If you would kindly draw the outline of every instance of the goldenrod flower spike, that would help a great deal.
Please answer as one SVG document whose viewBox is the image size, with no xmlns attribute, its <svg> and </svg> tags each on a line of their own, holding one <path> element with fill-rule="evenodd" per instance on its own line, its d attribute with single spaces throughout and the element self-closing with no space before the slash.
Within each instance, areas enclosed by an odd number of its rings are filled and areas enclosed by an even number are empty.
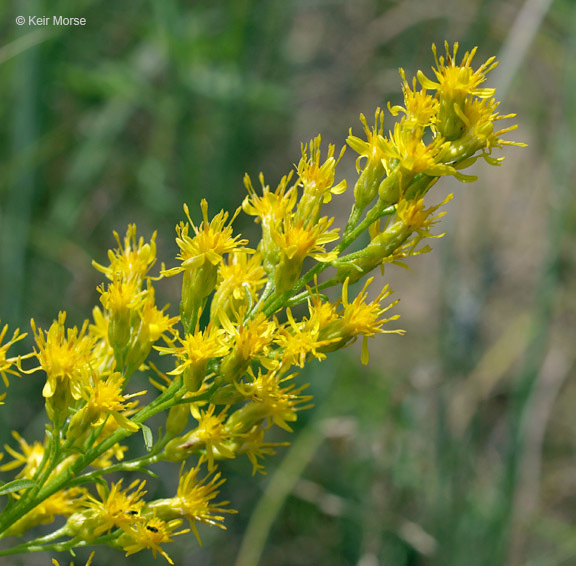
<svg viewBox="0 0 576 566">
<path fill-rule="evenodd" d="M 6 446 L 7 459 L 0 472 L 13 472 L 16 481 L 2 481 L 0 494 L 12 498 L 0 514 L 0 537 L 25 534 L 30 528 L 67 516 L 66 525 L 45 536 L 0 551 L 0 556 L 19 550 L 72 550 L 79 546 L 108 544 L 130 555 L 147 549 L 173 563 L 164 546 L 176 536 L 193 531 L 199 542 L 198 523 L 223 528 L 226 515 L 234 512 L 226 501 L 216 501 L 225 479 L 219 462 L 246 456 L 254 473 L 264 471 L 264 458 L 288 442 L 269 442 L 270 431 L 277 427 L 290 434 L 301 410 L 310 409 L 312 400 L 294 370 L 362 339 L 361 362 L 368 363 L 368 339 L 384 333 L 403 334 L 391 324 L 400 316 L 387 312 L 399 302 L 390 300 L 391 290 L 383 284 L 369 301 L 368 291 L 376 282 L 369 272 L 391 264 L 407 267 L 403 261 L 431 250 L 424 242 L 442 235 L 432 233 L 452 195 L 439 204 L 428 203 L 428 195 L 441 177 L 451 176 L 463 182 L 475 179 L 462 172 L 480 157 L 495 166 L 502 162 L 494 153 L 505 145 L 521 145 L 501 138 L 516 126 L 497 128 L 497 121 L 514 115 L 500 115 L 493 89 L 484 87 L 487 74 L 496 64 L 493 58 L 474 69 L 475 48 L 457 61 L 458 45 L 445 46 L 446 55 L 436 57 L 433 80 L 419 72 L 411 81 L 400 68 L 404 104 L 388 107 L 393 123 L 384 130 L 384 110 L 376 109 L 373 127 L 361 114 L 362 136 L 348 135 L 347 144 L 357 153 L 353 208 L 343 231 L 336 227 L 334 218 L 323 215 L 324 204 L 343 192 L 350 180 L 337 177 L 340 157 L 332 144 L 323 155 L 320 136 L 303 145 L 299 163 L 271 190 L 260 173 L 258 191 L 246 175 L 247 197 L 232 216 L 223 210 L 210 219 L 206 200 L 201 201 L 202 222 L 195 225 L 185 204 L 186 220 L 176 227 L 179 266 L 161 270 L 161 276 L 182 276 L 180 318 L 157 306 L 152 268 L 156 260 L 156 232 L 147 243 L 131 224 L 122 240 L 115 232 L 117 248 L 108 252 L 108 264 L 94 264 L 107 280 L 99 287 L 101 308 L 93 308 L 93 323 L 67 329 L 64 311 L 45 332 L 31 322 L 36 345 L 33 352 L 16 357 L 7 350 L 24 337 L 17 329 L 6 344 L 7 326 L 0 329 L 0 376 L 7 387 L 9 376 L 41 370 L 47 375 L 43 391 L 49 421 L 43 442 L 25 440 L 14 431 L 17 447 Z M 109 485 L 104 475 L 151 472 L 148 467 L 160 461 L 181 462 L 178 487 L 173 498 L 146 499 L 145 482 L 138 478 L 124 489 L 122 479 Z M 263 231 L 253 250 L 231 227 L 240 210 L 253 217 Z M 152 369 L 157 396 L 149 401 L 137 383 Z M 156 368 L 150 355 L 152 349 L 169 358 L 167 375 Z M 154 431 L 151 424 L 164 412 L 165 425 Z M 130 455 L 128 447 L 141 441 L 146 449 Z M 22 368 L 29 357 L 36 357 L 37 367 Z M 337 300 L 322 291 L 335 286 Z M 355 291 L 352 284 L 363 279 L 363 287 Z M 180 528 L 185 519 L 191 528 Z"/>
</svg>

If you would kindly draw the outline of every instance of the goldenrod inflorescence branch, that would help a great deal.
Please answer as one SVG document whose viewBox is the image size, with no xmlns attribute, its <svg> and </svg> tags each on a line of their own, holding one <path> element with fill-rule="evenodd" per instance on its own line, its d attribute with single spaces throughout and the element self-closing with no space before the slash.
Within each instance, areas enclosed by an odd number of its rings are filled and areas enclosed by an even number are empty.
<svg viewBox="0 0 576 566">
<path fill-rule="evenodd" d="M 324 205 L 347 189 L 347 180 L 336 181 L 336 168 L 344 152 L 331 145 L 323 155 L 320 136 L 302 146 L 302 156 L 295 168 L 272 190 L 260 174 L 258 190 L 246 175 L 247 196 L 232 216 L 223 210 L 210 219 L 208 202 L 201 201 L 202 222 L 196 226 L 185 204 L 186 219 L 176 226 L 179 264 L 150 275 L 156 261 L 156 233 L 146 242 L 131 224 L 123 240 L 116 234 L 117 248 L 108 252 L 108 264 L 93 263 L 107 281 L 98 287 L 101 305 L 81 327 L 67 327 L 63 311 L 46 331 L 31 320 L 34 350 L 23 356 L 8 356 L 8 350 L 25 335 L 16 330 L 6 343 L 7 326 L 0 333 L 0 374 L 6 387 L 10 376 L 40 372 L 46 377 L 43 392 L 48 422 L 45 439 L 30 444 L 14 431 L 17 447 L 5 446 L 12 460 L 0 466 L 2 472 L 18 470 L 14 479 L 0 485 L 6 504 L 0 516 L 0 537 L 20 536 L 63 515 L 67 524 L 50 534 L 0 551 L 0 555 L 107 544 L 130 555 L 147 549 L 173 563 L 163 546 L 191 530 L 199 540 L 198 522 L 223 528 L 226 515 L 234 512 L 227 501 L 217 501 L 224 478 L 219 470 L 220 461 L 246 456 L 255 472 L 264 472 L 263 460 L 285 443 L 269 442 L 269 430 L 275 426 L 290 432 L 299 412 L 312 406 L 304 384 L 296 384 L 297 369 L 362 339 L 362 363 L 368 363 L 368 339 L 383 333 L 403 333 L 388 324 L 400 315 L 387 313 L 394 305 L 387 285 L 370 301 L 367 288 L 375 282 L 369 273 L 390 263 L 401 265 L 409 258 L 428 251 L 433 227 L 442 219 L 444 202 L 429 207 L 424 199 L 440 177 L 451 176 L 466 183 L 475 179 L 461 172 L 481 157 L 493 166 L 502 163 L 492 152 L 506 145 L 522 145 L 500 138 L 516 126 L 497 130 L 498 115 L 494 89 L 482 87 L 488 73 L 496 64 L 493 58 L 474 70 L 475 48 L 457 61 L 458 45 L 446 46 L 443 57 L 434 52 L 433 80 L 420 71 L 411 82 L 401 70 L 404 106 L 387 106 L 391 116 L 400 117 L 385 136 L 383 109 L 377 109 L 372 127 L 362 115 L 363 136 L 348 135 L 347 144 L 357 154 L 353 209 L 341 235 L 333 217 L 324 215 Z M 160 461 L 176 462 L 180 480 L 173 498 L 148 499 L 146 480 L 108 482 L 103 478 L 113 472 L 153 474 L 149 467 Z M 180 277 L 182 290 L 179 317 L 156 305 L 155 281 L 163 277 Z M 261 240 L 254 246 L 233 231 L 233 222 L 242 211 L 261 226 Z M 126 460 L 125 438 L 141 433 L 146 452 Z M 160 393 L 150 402 L 142 406 L 144 375 Z M 154 432 L 146 422 L 161 412 L 167 417 L 163 429 Z M 320 292 L 332 286 L 339 290 L 340 299 L 331 300 Z M 154 366 L 153 358 L 159 355 L 168 369 L 165 374 Z M 354 295 L 352 284 L 364 279 L 362 289 Z M 331 274 L 320 282 L 318 276 L 327 270 Z"/>
</svg>

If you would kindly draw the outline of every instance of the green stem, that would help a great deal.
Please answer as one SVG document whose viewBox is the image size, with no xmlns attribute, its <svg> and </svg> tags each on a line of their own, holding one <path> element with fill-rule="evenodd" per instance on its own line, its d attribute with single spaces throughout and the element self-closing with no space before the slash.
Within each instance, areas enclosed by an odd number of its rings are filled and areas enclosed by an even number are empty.
<svg viewBox="0 0 576 566">
<path fill-rule="evenodd" d="M 349 234 L 357 223 L 363 211 L 364 210 L 360 209 L 354 203 L 351 213 L 344 230 L 343 237 L 344 238 Z"/>
<path fill-rule="evenodd" d="M 40 537 L 19 546 L 35 546 L 37 545 L 55 541 L 56 539 L 67 536 L 70 534 L 66 525 L 49 534 L 43 537 Z"/>
<path fill-rule="evenodd" d="M 33 481 L 37 484 L 26 491 L 19 500 L 17 504 L 11 507 L 9 510 L 16 509 L 20 506 L 24 506 L 31 501 L 33 501 L 41 487 L 58 464 L 59 450 L 59 434 L 55 431 L 53 426 L 50 431 L 47 425 L 47 447 L 45 448 L 41 462 L 33 477 Z M 8 513 L 8 508 L 4 510 Z"/>
<path fill-rule="evenodd" d="M 184 392 L 176 398 L 174 403 L 169 406 L 175 406 L 175 405 L 196 403 L 200 401 L 210 400 L 215 392 L 219 389 L 220 383 L 216 378 L 213 384 L 209 388 L 209 389 L 200 394 L 186 397 L 184 397 L 185 392 Z"/>
<path fill-rule="evenodd" d="M 381 201 L 378 201 L 372 209 L 367 214 L 364 220 L 354 229 L 347 235 L 345 234 L 336 249 L 340 252 L 347 248 L 352 243 L 372 224 L 381 218 L 395 213 L 395 206 L 384 207 Z"/>
<path fill-rule="evenodd" d="M 262 294 L 257 303 L 251 310 L 247 318 L 251 318 L 253 315 L 257 314 L 262 306 L 266 301 L 275 291 L 275 285 L 272 279 L 268 279 L 266 285 Z"/>
<path fill-rule="evenodd" d="M 82 541 L 75 538 L 69 541 L 44 545 L 37 542 L 40 538 L 30 542 L 6 549 L 0 550 L 0 556 L 4 556 L 23 553 L 50 551 L 64 552 L 75 548 L 98 545 L 106 545 L 112 543 L 117 539 L 118 535 L 116 532 L 108 535 L 102 536 L 92 541 Z"/>
<path fill-rule="evenodd" d="M 100 478 L 103 475 L 121 471 L 128 472 L 140 471 L 144 467 L 156 463 L 160 460 L 158 453 L 129 461 L 113 465 L 103 469 L 99 469 L 79 476 L 71 480 L 70 487 L 93 482 Z"/>
<path fill-rule="evenodd" d="M 311 293 L 307 290 L 291 298 L 286 302 L 286 306 L 293 306 L 301 303 L 305 300 L 312 296 L 316 296 L 316 292 L 334 286 L 339 280 L 335 277 L 334 277 L 320 284 L 314 288 L 313 293 Z"/>
<path fill-rule="evenodd" d="M 50 440 L 49 447 L 50 448 L 49 452 L 48 465 L 47 464 L 35 480 L 38 485 L 27 493 L 27 497 L 34 497 L 39 490 L 59 463 L 61 450 L 60 449 L 60 432 L 53 426 L 49 436 Z"/>
</svg>

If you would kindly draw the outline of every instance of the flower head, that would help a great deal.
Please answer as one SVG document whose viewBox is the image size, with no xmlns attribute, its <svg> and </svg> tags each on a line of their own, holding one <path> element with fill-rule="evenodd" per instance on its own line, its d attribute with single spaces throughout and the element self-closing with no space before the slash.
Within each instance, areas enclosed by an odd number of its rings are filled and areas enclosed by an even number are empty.
<svg viewBox="0 0 576 566">
<path fill-rule="evenodd" d="M 43 389 L 43 396 L 49 398 L 53 396 L 59 386 L 69 389 L 73 398 L 77 400 L 81 397 L 82 388 L 89 376 L 92 357 L 92 348 L 96 340 L 87 334 L 88 322 L 87 320 L 79 331 L 77 327 L 65 329 L 66 312 L 60 312 L 57 321 L 53 322 L 48 331 L 38 330 L 33 319 L 31 324 L 38 349 L 34 354 L 41 365 L 31 371 L 44 370 L 48 379 Z"/>
<path fill-rule="evenodd" d="M 322 204 L 330 201 L 333 194 L 340 194 L 345 191 L 347 185 L 345 179 L 334 186 L 335 176 L 335 168 L 346 148 L 342 148 L 340 155 L 337 160 L 334 156 L 335 148 L 333 144 L 329 146 L 327 157 L 325 161 L 321 164 L 321 152 L 320 147 L 321 137 L 317 136 L 309 145 L 310 156 L 308 156 L 308 149 L 306 145 L 302 144 L 302 157 L 297 167 L 298 180 L 297 184 L 302 187 L 303 193 L 298 202 L 295 217 L 295 222 L 302 222 L 305 226 L 317 222 Z"/>
<path fill-rule="evenodd" d="M 215 503 L 211 501 L 219 495 L 219 488 L 226 480 L 222 478 L 220 473 L 210 472 L 205 478 L 199 479 L 199 466 L 191 468 L 185 475 L 181 472 L 174 505 L 179 508 L 181 516 L 186 517 L 190 522 L 191 527 L 199 540 L 199 537 L 195 523 L 197 521 L 225 529 L 223 524 L 224 518 L 220 513 L 235 513 L 236 511 L 222 508 L 230 503 L 226 501 Z"/>
<path fill-rule="evenodd" d="M 105 285 L 103 284 L 97 288 L 101 295 L 100 300 L 105 309 L 110 310 L 113 314 L 131 311 L 136 311 L 143 304 L 147 291 L 141 289 L 140 282 L 134 279 L 126 279 L 118 272 L 113 275 L 112 282 Z"/>
<path fill-rule="evenodd" d="M 401 68 L 399 71 L 403 81 L 402 88 L 404 99 L 404 107 L 400 106 L 389 106 L 390 113 L 395 116 L 400 112 L 404 114 L 402 125 L 403 129 L 413 132 L 417 136 L 421 135 L 424 128 L 429 127 L 435 128 L 439 107 L 439 103 L 438 99 L 427 93 L 427 88 L 417 89 L 416 78 L 414 78 L 411 87 L 406 78 L 405 71 Z"/>
<path fill-rule="evenodd" d="M 131 280 L 140 283 L 145 277 L 156 261 L 156 233 L 153 234 L 150 243 L 144 243 L 144 239 L 141 236 L 137 241 L 136 234 L 137 230 L 135 224 L 131 224 L 128 228 L 122 244 L 118 232 L 114 232 L 114 236 L 118 244 L 118 249 L 114 250 L 109 250 L 108 255 L 110 263 L 108 267 L 102 265 L 94 261 L 92 263 L 97 270 L 105 274 L 108 279 L 114 281 L 119 274 L 123 280 Z"/>
<path fill-rule="evenodd" d="M 21 453 L 19 453 L 9 446 L 5 444 L 5 449 L 14 459 L 10 462 L 0 466 L 0 471 L 6 471 L 15 469 L 21 466 L 24 468 L 19 472 L 17 477 L 21 478 L 32 479 L 35 475 L 43 459 L 45 450 L 43 444 L 37 441 L 30 445 L 17 431 L 12 431 L 12 435 L 20 445 Z"/>
<path fill-rule="evenodd" d="M 242 204 L 242 208 L 247 215 L 256 216 L 256 220 L 262 223 L 263 229 L 270 230 L 270 228 L 279 224 L 283 219 L 291 214 L 297 200 L 298 196 L 294 186 L 287 188 L 292 176 L 292 172 L 283 177 L 274 192 L 270 191 L 270 187 L 264 183 L 264 176 L 260 173 L 259 178 L 262 188 L 262 196 L 258 195 L 248 174 L 245 175 L 244 181 L 248 194 L 245 198 Z"/>
<path fill-rule="evenodd" d="M 450 194 L 446 199 L 437 205 L 426 208 L 424 203 L 424 199 L 402 199 L 398 204 L 396 211 L 397 218 L 402 224 L 404 229 L 410 234 L 416 234 L 418 241 L 426 237 L 441 238 L 443 235 L 432 236 L 430 233 L 430 228 L 439 222 L 446 213 L 445 211 L 435 214 L 438 209 L 452 199 L 454 195 Z"/>
<path fill-rule="evenodd" d="M 208 217 L 208 203 L 204 198 L 201 202 L 203 221 L 198 227 L 194 224 L 190 217 L 188 206 L 184 204 L 184 209 L 188 219 L 188 223 L 183 222 L 176 228 L 178 236 L 176 241 L 180 249 L 177 259 L 181 260 L 181 266 L 167 270 L 162 271 L 163 275 L 170 276 L 186 270 L 198 268 L 209 264 L 215 267 L 221 263 L 224 254 L 237 251 L 248 242 L 237 236 L 233 236 L 233 230 L 231 225 L 240 210 L 239 208 L 227 224 L 229 213 L 221 211 L 210 221 Z M 195 236 L 189 236 L 191 226 Z"/>
<path fill-rule="evenodd" d="M 258 249 L 262 257 L 264 270 L 268 274 L 273 271 L 278 258 L 278 245 L 273 241 L 272 232 L 278 230 L 284 219 L 292 216 L 294 207 L 297 201 L 298 194 L 295 186 L 287 188 L 292 176 L 292 172 L 288 175 L 283 177 L 275 191 L 271 192 L 269 186 L 265 184 L 263 175 L 258 176 L 262 187 L 262 197 L 257 194 L 252 184 L 250 177 L 246 174 L 244 178 L 244 183 L 249 195 L 243 200 L 242 207 L 245 213 L 256 217 L 255 221 L 261 224 L 262 236 Z"/>
<path fill-rule="evenodd" d="M 436 81 L 428 79 L 422 71 L 418 71 L 417 77 L 422 86 L 429 90 L 437 90 L 440 96 L 461 104 L 467 96 L 475 96 L 481 98 L 491 98 L 495 93 L 495 88 L 480 88 L 481 83 L 485 82 L 487 73 L 498 65 L 494 56 L 490 58 L 477 69 L 473 69 L 471 65 L 477 51 L 477 47 L 465 53 L 460 64 L 456 63 L 456 58 L 459 45 L 455 41 L 452 54 L 448 42 L 445 42 L 445 49 L 446 57 L 442 56 L 438 57 L 435 44 L 432 48 L 437 66 L 433 70 Z"/>
<path fill-rule="evenodd" d="M 436 90 L 440 105 L 437 120 L 438 131 L 447 140 L 456 140 L 465 132 L 465 127 L 457 113 L 457 109 L 462 109 L 467 102 L 474 98 L 489 99 L 495 95 L 495 88 L 483 88 L 479 86 L 485 81 L 487 73 L 498 65 L 493 56 L 477 69 L 473 69 L 471 65 L 477 49 L 465 53 L 460 65 L 456 61 L 458 43 L 454 44 L 452 54 L 447 41 L 445 45 L 446 57 L 437 56 L 435 44 L 433 48 L 436 66 L 433 70 L 437 80 L 435 81 L 428 79 L 420 70 L 417 75 L 419 81 L 424 89 Z"/>
<path fill-rule="evenodd" d="M 203 478 L 199 477 L 200 469 L 199 465 L 191 468 L 188 472 L 184 473 L 184 465 L 182 465 L 176 497 L 168 499 L 156 500 L 147 507 L 147 511 L 152 511 L 163 519 L 168 520 L 183 518 L 187 519 L 200 544 L 201 542 L 196 523 L 199 522 L 225 529 L 223 522 L 225 518 L 223 514 L 237 513 L 235 510 L 224 508 L 230 503 L 226 501 L 217 503 L 213 501 L 219 494 L 219 488 L 226 480 L 222 478 L 220 473 L 210 472 Z"/>
<path fill-rule="evenodd" d="M 351 130 L 347 140 L 347 144 L 360 155 L 356 161 L 356 169 L 360 176 L 354 187 L 354 195 L 356 207 L 362 211 L 373 200 L 377 193 L 380 182 L 385 170 L 384 165 L 385 154 L 382 150 L 384 113 L 379 107 L 375 114 L 375 122 L 373 128 L 369 128 L 365 117 L 361 113 L 360 118 L 365 130 L 366 138 L 366 142 L 358 137 L 352 135 Z M 361 164 L 363 159 L 367 159 L 363 168 Z"/>
<path fill-rule="evenodd" d="M 229 382 L 241 375 L 252 361 L 259 359 L 261 363 L 267 364 L 265 357 L 269 352 L 277 327 L 276 322 L 268 319 L 264 313 L 260 312 L 253 318 L 235 325 L 226 317 L 222 317 L 221 321 L 224 329 L 233 343 L 230 354 L 224 359 L 221 365 L 221 372 Z"/>
<path fill-rule="evenodd" d="M 93 375 L 90 383 L 82 390 L 82 396 L 87 404 L 75 414 L 70 423 L 70 434 L 77 434 L 76 427 L 84 423 L 93 427 L 101 426 L 108 417 L 112 417 L 119 427 L 131 432 L 138 432 L 139 426 L 127 418 L 126 413 L 130 414 L 137 405 L 137 401 L 128 401 L 133 397 L 146 394 L 146 390 L 128 395 L 123 394 L 124 378 L 120 372 L 115 372 L 106 379 Z"/>
<path fill-rule="evenodd" d="M 284 366 L 297 365 L 300 367 L 304 367 L 308 354 L 320 360 L 325 359 L 326 355 L 322 351 L 325 346 L 329 345 L 333 341 L 330 339 L 327 340 L 320 337 L 321 329 L 320 325 L 321 321 L 317 318 L 312 316 L 301 321 L 296 321 L 290 309 L 286 308 L 286 314 L 288 319 L 286 323 L 279 328 L 275 341 L 281 349 L 281 361 Z"/>
<path fill-rule="evenodd" d="M 19 374 L 16 370 L 12 369 L 17 363 L 18 359 L 14 357 L 10 358 L 7 357 L 7 351 L 12 345 L 26 337 L 26 334 L 20 334 L 18 329 L 15 330 L 11 339 L 3 345 L 2 342 L 8 330 L 8 326 L 6 323 L 0 332 L 0 375 L 2 378 L 6 387 L 9 387 L 8 374 L 19 376 Z M 28 355 L 23 357 L 28 357 L 33 354 Z"/>
<path fill-rule="evenodd" d="M 367 302 L 367 289 L 374 279 L 369 278 L 361 291 L 352 302 L 348 301 L 348 278 L 344 283 L 342 291 L 342 300 L 343 312 L 337 324 L 338 331 L 345 345 L 358 336 L 363 336 L 362 359 L 363 364 L 368 364 L 368 357 L 367 338 L 379 333 L 390 333 L 403 334 L 404 330 L 383 330 L 384 323 L 399 319 L 399 314 L 386 318 L 382 318 L 383 314 L 397 304 L 398 300 L 382 307 L 381 302 L 393 292 L 386 285 L 372 302 Z"/>
<path fill-rule="evenodd" d="M 210 311 L 212 319 L 219 320 L 221 314 L 229 318 L 233 317 L 256 299 L 257 293 L 266 281 L 265 272 L 262 266 L 262 257 L 258 252 L 250 256 L 244 252 L 238 252 L 229 255 L 228 260 L 220 265 L 216 290 L 211 303 Z"/>
<path fill-rule="evenodd" d="M 260 368 L 256 376 L 252 371 L 248 372 L 249 382 L 236 385 L 244 396 L 252 401 L 231 416 L 230 422 L 234 424 L 243 420 L 249 425 L 248 430 L 266 419 L 270 425 L 276 425 L 289 432 L 294 432 L 288 423 L 297 421 L 297 412 L 312 407 L 309 403 L 313 396 L 301 395 L 302 391 L 306 389 L 309 385 L 298 386 L 292 385 L 284 386 L 283 383 L 293 378 L 296 374 L 285 375 L 281 370 L 270 370 L 263 373 Z"/>
<path fill-rule="evenodd" d="M 338 239 L 338 229 L 329 230 L 334 218 L 322 217 L 315 224 L 305 226 L 303 222 L 293 223 L 292 218 L 286 218 L 281 227 L 272 232 L 272 238 L 278 250 L 279 262 L 275 273 L 276 279 L 276 285 L 279 290 L 285 291 L 291 288 L 297 280 L 301 272 L 303 262 L 308 256 L 322 263 L 333 261 L 338 255 L 337 251 L 326 251 L 326 244 Z"/>
<path fill-rule="evenodd" d="M 345 148 L 342 149 L 338 158 L 334 158 L 335 146 L 330 144 L 325 162 L 321 164 L 321 151 L 320 149 L 321 137 L 317 136 L 315 139 L 310 141 L 309 146 L 310 156 L 308 156 L 308 149 L 306 144 L 302 144 L 302 158 L 297 166 L 298 184 L 302 186 L 304 194 L 309 193 L 320 196 L 324 202 L 330 202 L 332 194 L 340 194 L 344 192 L 346 188 L 346 180 L 334 185 L 335 175 L 335 168 L 344 153 Z"/>
<path fill-rule="evenodd" d="M 402 128 L 402 123 L 395 123 L 394 131 L 389 133 L 389 138 L 380 140 L 380 146 L 384 157 L 384 163 L 388 176 L 397 166 L 402 178 L 403 184 L 408 184 L 417 175 L 423 173 L 429 176 L 436 176 L 451 175 L 456 172 L 454 168 L 442 163 L 443 154 L 448 146 L 441 138 L 437 138 L 427 145 L 419 136 L 415 136 L 409 131 Z"/>
<path fill-rule="evenodd" d="M 361 163 L 364 158 L 368 163 L 379 164 L 384 156 L 380 147 L 380 139 L 383 135 L 383 131 L 384 111 L 378 108 L 375 114 L 375 122 L 374 127 L 370 128 L 364 115 L 360 114 L 360 119 L 363 125 L 366 137 L 366 141 L 356 136 L 352 135 L 351 130 L 346 143 L 355 151 L 360 155 L 356 161 L 356 169 L 359 174 L 362 169 Z"/>
<path fill-rule="evenodd" d="M 501 115 L 496 111 L 500 103 L 492 99 L 474 99 L 466 102 L 463 107 L 455 106 L 454 111 L 465 126 L 465 134 L 453 143 L 446 155 L 446 159 L 452 159 L 458 163 L 457 168 L 463 168 L 469 166 L 476 160 L 475 154 L 481 150 L 481 155 L 490 165 L 500 165 L 503 158 L 496 159 L 490 156 L 494 148 L 501 148 L 505 145 L 512 145 L 523 147 L 527 144 L 500 139 L 502 135 L 517 129 L 517 124 L 495 131 L 495 124 L 498 120 L 513 118 L 515 114 Z"/>
<path fill-rule="evenodd" d="M 145 502 L 142 498 L 146 494 L 145 488 L 145 481 L 133 481 L 126 489 L 122 489 L 122 480 L 108 488 L 99 483 L 96 486 L 99 498 L 88 495 L 83 505 L 87 511 L 86 518 L 89 523 L 91 535 L 95 538 L 113 529 L 119 528 L 127 529 L 137 521 Z"/>
<path fill-rule="evenodd" d="M 289 446 L 290 442 L 265 442 L 266 429 L 259 425 L 255 425 L 241 437 L 239 437 L 236 450 L 238 454 L 246 454 L 251 462 L 253 476 L 258 472 L 264 474 L 266 473 L 264 466 L 260 461 L 266 456 L 274 455 L 276 453 L 275 448 L 282 446 Z"/>
<path fill-rule="evenodd" d="M 225 331 L 210 324 L 203 330 L 197 328 L 195 332 L 187 334 L 183 338 L 176 336 L 181 345 L 174 345 L 166 347 L 155 347 L 162 354 L 172 354 L 178 361 L 177 367 L 168 374 L 172 375 L 184 374 L 185 383 L 189 391 L 197 391 L 206 375 L 206 370 L 209 360 L 225 356 L 229 352 L 229 347 L 225 339 Z"/>
<path fill-rule="evenodd" d="M 219 414 L 215 414 L 215 405 L 210 404 L 207 410 L 204 411 L 192 403 L 190 406 L 191 413 L 198 422 L 197 428 L 187 435 L 186 439 L 188 445 L 192 445 L 196 444 L 205 449 L 205 457 L 208 462 L 208 468 L 211 470 L 215 468 L 215 458 L 234 458 L 234 452 L 230 442 L 231 432 L 229 427 L 226 427 L 227 409 L 222 410 Z"/>
<path fill-rule="evenodd" d="M 157 553 L 161 554 L 170 564 L 175 564 L 172 560 L 160 545 L 173 541 L 172 537 L 189 532 L 191 529 L 186 529 L 176 532 L 173 531 L 182 524 L 182 519 L 177 519 L 167 522 L 154 516 L 145 521 L 134 523 L 126 527 L 125 532 L 119 537 L 118 542 L 126 552 L 126 556 L 133 554 L 145 549 L 151 549 L 155 558 Z"/>
</svg>

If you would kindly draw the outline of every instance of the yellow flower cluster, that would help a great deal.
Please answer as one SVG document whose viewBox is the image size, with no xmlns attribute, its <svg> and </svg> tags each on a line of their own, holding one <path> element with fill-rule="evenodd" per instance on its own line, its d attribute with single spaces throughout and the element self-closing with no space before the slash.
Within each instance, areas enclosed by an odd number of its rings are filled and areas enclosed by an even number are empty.
<svg viewBox="0 0 576 566">
<path fill-rule="evenodd" d="M 290 432 L 299 412 L 311 406 L 311 396 L 304 393 L 307 385 L 294 382 L 299 368 L 362 339 L 362 363 L 368 363 L 368 339 L 383 333 L 402 333 L 387 325 L 399 315 L 389 315 L 391 290 L 386 285 L 370 300 L 371 271 L 388 263 L 398 264 L 430 249 L 422 240 L 439 237 L 430 232 L 445 213 L 437 210 L 449 200 L 427 207 L 425 197 L 441 176 L 452 176 L 464 182 L 474 179 L 460 172 L 482 156 L 489 164 L 501 164 L 491 153 L 509 143 L 500 137 L 515 126 L 495 132 L 494 123 L 499 119 L 493 89 L 480 87 L 495 63 L 492 59 L 473 70 L 474 49 L 457 62 L 457 44 L 436 60 L 433 81 L 420 72 L 410 83 L 401 69 L 404 104 L 387 108 L 392 116 L 400 117 L 385 136 L 383 110 L 377 109 L 373 128 L 361 116 L 365 136 L 348 135 L 347 145 L 358 154 L 353 209 L 344 229 L 334 228 L 335 219 L 325 213 L 324 206 L 347 188 L 346 180 L 337 180 L 336 168 L 344 153 L 331 146 L 323 156 L 320 136 L 302 146 L 302 158 L 272 191 L 260 174 L 261 190 L 256 190 L 248 176 L 244 179 L 248 194 L 233 216 L 222 210 L 211 219 L 205 199 L 200 203 L 201 223 L 195 224 L 188 206 L 183 206 L 187 220 L 177 225 L 178 266 L 161 269 L 158 278 L 149 274 L 156 261 L 155 233 L 147 243 L 131 224 L 123 240 L 115 233 L 118 248 L 108 253 L 108 265 L 93 263 L 108 281 L 99 287 L 101 307 L 93 310 L 93 321 L 67 329 L 65 312 L 45 331 L 31 321 L 36 345 L 29 355 L 8 358 L 6 350 L 23 337 L 18 331 L 2 346 L 7 327 L 0 334 L 0 372 L 6 386 L 8 374 L 43 372 L 46 378 L 43 390 L 49 422 L 44 442 L 29 444 L 15 432 L 20 451 L 6 447 L 13 460 L 0 468 L 3 472 L 22 467 L 14 481 L 0 485 L 0 494 L 12 498 L 0 518 L 0 536 L 22 534 L 37 524 L 52 522 L 57 514 L 69 517 L 65 526 L 51 535 L 19 545 L 14 552 L 48 547 L 67 551 L 81 544 L 109 544 L 131 554 L 147 549 L 173 563 L 162 546 L 192 529 L 199 540 L 198 523 L 222 527 L 229 503 L 215 501 L 225 480 L 218 469 L 220 461 L 246 456 L 254 472 L 264 472 L 263 458 L 285 443 L 269 442 L 269 431 L 275 426 Z M 145 481 L 108 483 L 103 477 L 111 472 L 140 473 L 159 461 L 180 462 L 180 478 L 174 498 L 146 499 Z M 154 281 L 163 277 L 181 277 L 182 291 L 179 316 L 170 316 L 156 306 Z M 261 240 L 254 246 L 233 231 L 233 222 L 242 210 L 261 226 Z M 124 438 L 141 432 L 147 452 L 127 459 Z M 151 375 L 160 393 L 141 404 L 133 398 L 147 394 L 136 375 Z M 145 421 L 162 412 L 167 424 L 155 435 Z M 28 357 L 36 357 L 37 366 L 25 370 L 20 363 Z M 332 286 L 337 290 L 332 299 L 321 292 Z M 365 278 L 364 287 L 354 293 L 353 284 Z M 191 529 L 178 530 L 185 519 Z"/>
</svg>

